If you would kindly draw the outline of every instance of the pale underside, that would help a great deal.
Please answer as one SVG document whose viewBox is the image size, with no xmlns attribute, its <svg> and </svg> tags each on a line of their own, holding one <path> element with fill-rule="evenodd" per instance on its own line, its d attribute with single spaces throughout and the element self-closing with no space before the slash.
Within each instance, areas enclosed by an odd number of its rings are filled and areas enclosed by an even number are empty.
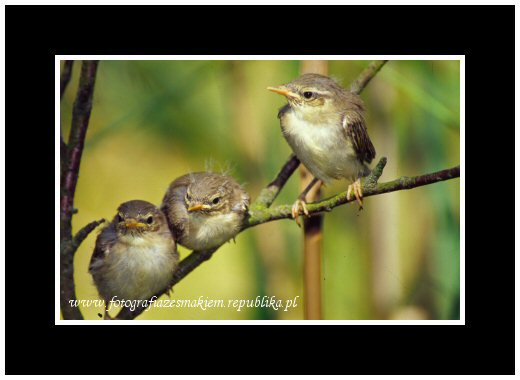
<svg viewBox="0 0 520 380">
<path fill-rule="evenodd" d="M 368 170 L 367 166 L 359 161 L 352 143 L 346 138 L 341 122 L 331 122 L 324 124 L 312 123 L 304 119 L 299 117 L 299 112 L 288 111 L 283 116 L 282 127 L 284 135 L 289 144 L 297 156 L 313 175 L 325 183 L 327 183 L 334 179 L 339 179 L 344 178 L 353 181 L 365 174 Z"/>
<path fill-rule="evenodd" d="M 94 261 L 91 266 L 91 272 L 101 295 L 105 300 L 109 300 L 116 296 L 120 299 L 147 299 L 168 287 L 174 269 L 178 261 L 178 255 L 174 254 L 175 250 L 174 244 L 168 230 L 163 236 L 157 234 L 137 236 L 127 235 L 121 236 L 111 247 L 106 249 L 102 265 L 100 260 Z"/>
<path fill-rule="evenodd" d="M 191 213 L 187 221 L 187 226 L 185 226 L 185 233 L 178 242 L 192 250 L 203 250 L 220 245 L 230 240 L 240 231 L 243 215 L 235 212 L 231 212 L 226 214 L 210 215 L 199 213 Z"/>
</svg>

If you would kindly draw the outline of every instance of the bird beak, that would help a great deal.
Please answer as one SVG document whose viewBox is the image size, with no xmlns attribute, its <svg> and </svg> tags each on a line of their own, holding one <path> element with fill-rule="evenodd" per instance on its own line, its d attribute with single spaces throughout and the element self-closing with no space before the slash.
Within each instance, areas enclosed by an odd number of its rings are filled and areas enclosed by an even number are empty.
<svg viewBox="0 0 520 380">
<path fill-rule="evenodd" d="M 297 98 L 298 96 L 298 94 L 296 94 L 288 90 L 285 86 L 281 85 L 282 86 L 272 87 L 267 87 L 267 90 L 271 91 L 289 98 Z"/>
<path fill-rule="evenodd" d="M 125 222 L 125 226 L 127 229 L 131 229 L 142 228 L 146 227 L 146 224 L 139 222 L 138 222 L 134 219 L 127 219 Z"/>
<path fill-rule="evenodd" d="M 208 205 L 202 204 L 197 204 L 190 207 L 189 207 L 187 211 L 190 212 L 198 211 L 202 210 L 206 210 L 212 208 Z"/>
</svg>

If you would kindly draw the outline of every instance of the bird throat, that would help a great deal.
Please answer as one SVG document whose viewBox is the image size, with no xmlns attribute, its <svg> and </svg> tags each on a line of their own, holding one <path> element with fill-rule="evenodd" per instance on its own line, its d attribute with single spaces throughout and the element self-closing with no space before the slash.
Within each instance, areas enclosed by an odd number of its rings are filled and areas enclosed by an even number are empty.
<svg viewBox="0 0 520 380">
<path fill-rule="evenodd" d="M 212 214 L 194 213 L 189 216 L 188 225 L 188 230 L 180 243 L 193 250 L 204 250 L 218 246 L 226 242 L 235 236 L 240 229 L 241 223 L 241 219 L 238 213 L 232 212 L 220 214 Z"/>
</svg>

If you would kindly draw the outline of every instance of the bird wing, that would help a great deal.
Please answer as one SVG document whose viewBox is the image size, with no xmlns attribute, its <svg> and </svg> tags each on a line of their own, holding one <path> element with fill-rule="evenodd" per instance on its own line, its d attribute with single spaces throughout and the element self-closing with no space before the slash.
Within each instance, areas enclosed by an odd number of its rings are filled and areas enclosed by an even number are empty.
<svg viewBox="0 0 520 380">
<path fill-rule="evenodd" d="M 161 209 L 166 216 L 170 228 L 176 240 L 182 236 L 187 226 L 188 213 L 184 205 L 187 188 L 191 182 L 195 180 L 200 173 L 189 173 L 178 178 L 170 184 L 168 190 L 163 199 Z"/>
<path fill-rule="evenodd" d="M 93 273 L 99 265 L 103 260 L 105 256 L 105 251 L 99 247 L 97 243 L 90 261 L 89 268 L 89 273 Z"/>
<path fill-rule="evenodd" d="M 104 259 L 109 252 L 114 243 L 117 239 L 117 235 L 114 224 L 112 222 L 97 236 L 95 248 L 90 261 L 89 268 L 89 272 L 91 273 L 96 270 L 98 266 L 102 263 Z"/>
<path fill-rule="evenodd" d="M 343 129 L 352 142 L 354 150 L 361 161 L 369 163 L 375 158 L 376 152 L 374 147 L 371 141 L 362 115 L 356 112 L 350 112 L 343 115 L 342 121 Z"/>
</svg>

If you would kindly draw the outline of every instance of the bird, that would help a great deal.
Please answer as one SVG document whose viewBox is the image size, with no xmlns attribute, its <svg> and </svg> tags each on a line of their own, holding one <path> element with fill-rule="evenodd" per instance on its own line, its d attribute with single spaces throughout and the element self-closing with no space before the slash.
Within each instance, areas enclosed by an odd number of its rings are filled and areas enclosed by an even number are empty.
<svg viewBox="0 0 520 380">
<path fill-rule="evenodd" d="M 192 172 L 175 179 L 170 185 L 163 199 L 161 209 L 166 216 L 173 235 L 178 243 L 192 250 L 203 251 L 215 248 L 232 239 L 240 232 L 247 216 L 250 199 L 248 193 L 231 176 L 210 172 Z"/>
<path fill-rule="evenodd" d="M 179 261 L 176 243 L 170 232 L 166 218 L 160 209 L 151 203 L 143 200 L 131 200 L 120 205 L 114 218 L 98 235 L 89 267 L 89 271 L 92 276 L 98 292 L 105 302 L 105 312 L 104 319 L 112 319 L 108 313 L 108 302 L 116 297 L 119 301 L 126 300 L 148 300 L 153 296 L 168 290 Z"/>
<path fill-rule="evenodd" d="M 309 216 L 305 201 L 308 191 L 318 182 L 326 184 L 336 179 L 346 179 L 350 181 L 347 193 L 348 201 L 354 195 L 361 209 L 363 196 L 360 179 L 370 173 L 369 165 L 375 157 L 376 152 L 368 134 L 364 118 L 364 104 L 359 96 L 341 87 L 335 80 L 321 74 L 307 73 L 286 84 L 266 89 L 286 97 L 288 103 L 279 110 L 278 115 L 283 135 L 297 157 L 315 177 L 300 195 L 292 208 L 292 215 L 298 224 L 298 218 L 301 208 L 305 215 Z"/>
</svg>

